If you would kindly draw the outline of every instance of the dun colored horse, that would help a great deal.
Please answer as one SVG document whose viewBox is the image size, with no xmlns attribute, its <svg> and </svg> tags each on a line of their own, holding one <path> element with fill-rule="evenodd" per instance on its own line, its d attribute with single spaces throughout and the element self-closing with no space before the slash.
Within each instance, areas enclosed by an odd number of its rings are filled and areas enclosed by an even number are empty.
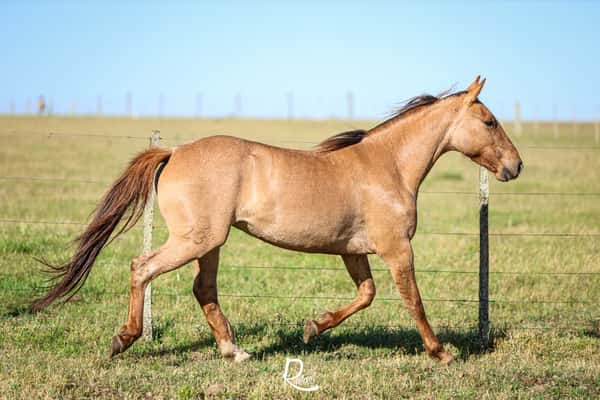
<svg viewBox="0 0 600 400">
<path fill-rule="evenodd" d="M 414 319 L 427 353 L 444 364 L 453 359 L 442 346 L 429 325 L 415 279 L 411 242 L 417 226 L 417 196 L 420 185 L 438 158 L 447 151 L 459 151 L 493 173 L 500 182 L 516 178 L 524 167 L 519 154 L 494 116 L 477 98 L 485 82 L 477 78 L 466 91 L 437 97 L 426 95 L 411 99 L 392 117 L 369 131 L 352 131 L 333 136 L 311 151 L 285 149 L 226 136 L 213 136 L 170 149 L 150 149 L 138 155 L 105 195 L 88 227 L 78 239 L 76 252 L 67 264 L 52 267 L 55 281 L 49 292 L 31 306 L 36 312 L 58 299 L 67 299 L 79 289 L 87 277 L 96 258 L 123 217 L 125 222 L 115 236 L 132 227 L 139 218 L 155 181 L 159 206 L 169 231 L 168 241 L 158 249 L 134 259 L 131 264 L 129 318 L 112 341 L 110 357 L 123 352 L 141 336 L 144 289 L 152 279 L 192 261 L 195 265 L 193 292 L 201 306 L 223 356 L 242 361 L 250 356 L 235 345 L 231 327 L 219 306 L 216 283 L 220 249 L 233 226 L 276 246 L 299 251 L 340 255 L 358 291 L 356 299 L 340 309 L 324 313 L 322 318 L 305 322 L 304 334 L 305 342 L 340 323 L 372 302 L 376 292 L 367 255 L 378 254 L 388 266 L 406 307 Z"/>
</svg>

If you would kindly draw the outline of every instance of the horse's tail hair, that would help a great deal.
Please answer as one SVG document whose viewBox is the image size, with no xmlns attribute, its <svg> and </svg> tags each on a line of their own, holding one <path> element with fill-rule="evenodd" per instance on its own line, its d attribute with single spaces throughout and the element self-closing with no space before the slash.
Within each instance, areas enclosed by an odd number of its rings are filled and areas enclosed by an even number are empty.
<svg viewBox="0 0 600 400">
<path fill-rule="evenodd" d="M 68 300 L 80 289 L 90 272 L 95 260 L 102 249 L 118 236 L 132 228 L 143 214 L 145 204 L 152 192 L 155 175 L 157 168 L 160 164 L 169 160 L 172 151 L 168 149 L 152 148 L 137 155 L 122 174 L 113 184 L 97 207 L 92 220 L 83 233 L 75 239 L 76 251 L 69 261 L 62 265 L 53 265 L 43 259 L 36 259 L 46 266 L 45 271 L 51 275 L 48 286 L 44 287 L 48 291 L 44 296 L 35 300 L 31 306 L 31 312 L 39 311 L 53 303 L 56 299 Z M 125 221 L 115 235 L 110 239 L 111 235 L 125 215 Z"/>
</svg>

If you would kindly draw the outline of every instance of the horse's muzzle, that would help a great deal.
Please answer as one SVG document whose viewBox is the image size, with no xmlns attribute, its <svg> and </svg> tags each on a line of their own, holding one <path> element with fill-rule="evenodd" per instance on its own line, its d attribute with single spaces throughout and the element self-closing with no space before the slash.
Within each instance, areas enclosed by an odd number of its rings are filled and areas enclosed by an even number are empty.
<svg viewBox="0 0 600 400">
<path fill-rule="evenodd" d="M 499 176 L 500 180 L 505 182 L 514 179 L 516 179 L 520 174 L 524 168 L 523 162 L 519 159 L 516 164 L 511 168 L 503 167 Z"/>
</svg>

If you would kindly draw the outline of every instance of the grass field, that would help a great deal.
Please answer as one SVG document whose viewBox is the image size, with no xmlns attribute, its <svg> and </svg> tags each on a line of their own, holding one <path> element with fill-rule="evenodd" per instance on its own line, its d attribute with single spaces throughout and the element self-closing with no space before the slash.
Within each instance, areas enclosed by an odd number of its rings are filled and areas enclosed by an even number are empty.
<svg viewBox="0 0 600 400">
<path fill-rule="evenodd" d="M 239 345 L 254 356 L 244 364 L 233 364 L 221 358 L 200 309 L 192 295 L 192 268 L 188 265 L 153 282 L 154 341 L 140 341 L 112 362 L 108 360 L 110 339 L 127 317 L 129 261 L 140 253 L 142 238 L 141 224 L 103 252 L 83 289 L 73 301 L 32 316 L 23 310 L 44 278 L 32 257 L 40 255 L 57 262 L 70 256 L 69 243 L 83 227 L 75 224 L 39 223 L 56 221 L 85 222 L 104 191 L 134 154 L 146 147 L 151 129 L 160 129 L 164 145 L 169 146 L 208 135 L 225 133 L 288 147 L 305 148 L 340 130 L 371 127 L 372 122 L 234 120 L 0 117 L 0 399 L 75 398 L 185 399 L 208 398 L 206 388 L 219 383 L 226 389 L 217 398 L 324 398 L 359 399 L 384 398 L 471 399 L 536 398 L 600 398 L 600 237 L 498 236 L 490 237 L 490 285 L 493 350 L 481 352 L 477 340 L 477 302 L 453 301 L 478 298 L 478 236 L 435 234 L 431 232 L 478 232 L 478 167 L 458 154 L 445 154 L 426 180 L 419 198 L 419 227 L 414 243 L 418 281 L 431 324 L 458 361 L 446 368 L 427 358 L 413 323 L 403 308 L 390 275 L 378 258 L 371 258 L 378 295 L 372 305 L 306 347 L 302 342 L 303 320 L 339 306 L 355 295 L 354 287 L 338 257 L 296 253 L 277 249 L 233 230 L 223 250 L 219 280 L 222 307 L 232 323 Z M 600 151 L 591 124 L 580 124 L 574 134 L 566 123 L 557 139 L 549 125 L 525 125 L 524 135 L 513 138 L 519 147 L 526 168 L 521 178 L 508 184 L 491 181 L 490 232 L 600 234 L 600 196 L 508 195 L 500 192 L 600 192 Z M 321 389 L 307 395 L 284 385 L 281 377 L 287 357 L 302 358 L 306 375 L 312 376 Z M 164 225 L 157 214 L 154 246 L 165 240 Z M 445 191 L 469 192 L 461 194 L 440 194 Z M 525 272 L 529 274 L 503 274 L 498 272 Z M 550 274 L 546 272 L 597 274 Z"/>
</svg>

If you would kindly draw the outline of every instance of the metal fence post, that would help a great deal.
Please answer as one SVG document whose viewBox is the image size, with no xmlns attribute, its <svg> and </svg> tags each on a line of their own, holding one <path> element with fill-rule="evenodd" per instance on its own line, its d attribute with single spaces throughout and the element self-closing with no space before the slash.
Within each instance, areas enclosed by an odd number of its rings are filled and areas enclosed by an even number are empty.
<svg viewBox="0 0 600 400">
<path fill-rule="evenodd" d="M 489 188 L 488 175 L 487 171 L 484 167 L 480 167 L 479 191 L 480 203 L 480 252 L 479 275 L 479 337 L 482 348 L 487 348 L 489 344 L 489 259 L 488 236 L 488 216 Z"/>
<path fill-rule="evenodd" d="M 142 254 L 148 254 L 152 249 L 153 217 L 153 213 L 155 197 L 154 189 L 152 188 L 150 195 L 144 209 L 144 234 Z M 144 298 L 143 321 L 143 336 L 148 340 L 152 340 L 153 335 L 152 316 L 152 294 L 151 283 L 149 283 L 145 289 Z M 157 130 L 153 130 L 150 139 L 150 147 L 155 147 L 159 145 L 160 137 L 160 132 Z"/>
</svg>

